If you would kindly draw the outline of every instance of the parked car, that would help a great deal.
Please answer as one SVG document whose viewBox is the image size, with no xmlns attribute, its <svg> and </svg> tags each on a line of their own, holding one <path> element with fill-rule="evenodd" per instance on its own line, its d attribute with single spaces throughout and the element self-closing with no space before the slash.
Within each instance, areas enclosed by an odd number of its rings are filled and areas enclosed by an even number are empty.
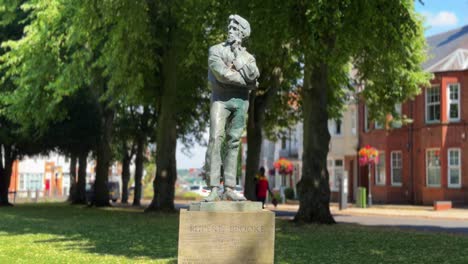
<svg viewBox="0 0 468 264">
<path fill-rule="evenodd" d="M 190 192 L 193 192 L 203 197 L 207 197 L 210 193 L 211 192 L 209 187 L 200 185 L 191 185 L 189 189 Z"/>
<path fill-rule="evenodd" d="M 244 190 L 242 186 L 238 185 L 237 184 L 234 188 L 234 192 L 238 194 L 243 196 L 244 194 Z"/>
<path fill-rule="evenodd" d="M 238 185 L 237 184 L 234 188 L 234 192 L 239 195 L 244 195 L 244 190 L 242 186 Z M 224 187 L 222 184 L 219 189 L 219 194 L 221 197 L 224 192 Z"/>
<path fill-rule="evenodd" d="M 109 195 L 109 199 L 113 201 L 111 202 L 116 202 L 120 197 L 120 187 L 119 182 L 108 182 Z"/>
<path fill-rule="evenodd" d="M 120 197 L 120 187 L 119 182 L 108 182 L 109 199 L 113 202 L 116 202 Z M 89 202 L 87 203 L 91 203 L 94 197 L 94 182 L 92 183 L 87 183 L 86 186 L 86 200 Z"/>
</svg>

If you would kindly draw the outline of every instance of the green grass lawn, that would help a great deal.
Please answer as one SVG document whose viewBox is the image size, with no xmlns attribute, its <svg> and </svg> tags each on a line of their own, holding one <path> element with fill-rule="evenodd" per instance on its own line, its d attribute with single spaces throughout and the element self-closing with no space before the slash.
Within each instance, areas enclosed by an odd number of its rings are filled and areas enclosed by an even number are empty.
<svg viewBox="0 0 468 264">
<path fill-rule="evenodd" d="M 118 208 L 100 209 L 51 203 L 51 204 L 18 205 L 12 208 L 0 208 L 0 263 L 176 263 L 177 255 L 178 214 L 146 214 L 139 210 L 124 209 Z M 314 225 L 298 226 L 283 220 L 277 220 L 275 251 L 275 263 L 468 263 L 468 236 L 374 228 L 351 225 L 320 226 Z"/>
</svg>

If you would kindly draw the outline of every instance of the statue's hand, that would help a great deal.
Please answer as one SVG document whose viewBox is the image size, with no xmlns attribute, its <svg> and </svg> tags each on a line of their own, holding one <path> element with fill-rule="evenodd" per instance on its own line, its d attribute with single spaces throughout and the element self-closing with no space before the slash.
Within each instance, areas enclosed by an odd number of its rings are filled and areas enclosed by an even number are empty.
<svg viewBox="0 0 468 264">
<path fill-rule="evenodd" d="M 245 65 L 252 62 L 253 61 L 255 61 L 252 55 L 248 53 L 245 49 L 246 48 L 241 48 L 241 49 L 237 51 L 237 54 L 233 62 L 234 65 L 237 70 L 241 70 L 244 66 Z"/>
<path fill-rule="evenodd" d="M 239 41 L 234 41 L 231 45 L 231 49 L 234 54 L 235 58 L 237 58 L 240 52 L 242 52 L 244 48 L 241 46 L 241 42 Z"/>
</svg>

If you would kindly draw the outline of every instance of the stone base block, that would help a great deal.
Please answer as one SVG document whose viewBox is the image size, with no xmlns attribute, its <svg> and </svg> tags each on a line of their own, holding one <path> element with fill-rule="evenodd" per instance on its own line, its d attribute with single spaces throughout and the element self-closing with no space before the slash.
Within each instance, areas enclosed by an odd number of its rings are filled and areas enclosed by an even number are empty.
<svg viewBox="0 0 468 264">
<path fill-rule="evenodd" d="M 273 212 L 266 210 L 257 211 L 233 212 L 188 211 L 183 208 L 180 212 L 179 238 L 178 251 L 178 263 L 181 264 L 229 263 L 244 263 L 253 264 L 255 263 L 270 264 L 274 262 L 275 218 Z"/>
</svg>

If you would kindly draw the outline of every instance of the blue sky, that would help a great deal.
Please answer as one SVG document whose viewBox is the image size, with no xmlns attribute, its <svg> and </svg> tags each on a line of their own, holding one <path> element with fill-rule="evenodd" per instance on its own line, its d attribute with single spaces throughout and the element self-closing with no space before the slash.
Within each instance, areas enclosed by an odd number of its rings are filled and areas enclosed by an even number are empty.
<svg viewBox="0 0 468 264">
<path fill-rule="evenodd" d="M 186 149 L 180 141 L 178 141 L 177 146 L 176 156 L 177 166 L 178 169 L 201 168 L 204 163 L 206 151 L 206 146 L 202 146 L 196 143 L 192 148 Z M 206 143 L 208 140 L 208 132 L 206 132 L 204 136 Z"/>
<path fill-rule="evenodd" d="M 423 0 L 424 6 L 417 1 L 415 6 L 417 11 L 425 17 L 425 26 L 426 28 L 425 35 L 429 36 L 467 25 L 468 25 L 468 0 Z M 199 168 L 203 166 L 205 157 L 206 147 L 197 144 L 189 149 L 184 149 L 183 145 L 178 141 L 176 156 L 178 168 Z M 207 141 L 208 135 L 206 132 L 205 138 Z"/>
<path fill-rule="evenodd" d="M 426 30 L 425 35 L 430 36 L 436 34 L 467 25 L 468 25 L 468 0 L 423 0 L 424 5 L 420 4 L 419 1 L 416 1 L 416 8 L 417 12 L 421 13 L 426 19 L 425 24 Z"/>
</svg>

